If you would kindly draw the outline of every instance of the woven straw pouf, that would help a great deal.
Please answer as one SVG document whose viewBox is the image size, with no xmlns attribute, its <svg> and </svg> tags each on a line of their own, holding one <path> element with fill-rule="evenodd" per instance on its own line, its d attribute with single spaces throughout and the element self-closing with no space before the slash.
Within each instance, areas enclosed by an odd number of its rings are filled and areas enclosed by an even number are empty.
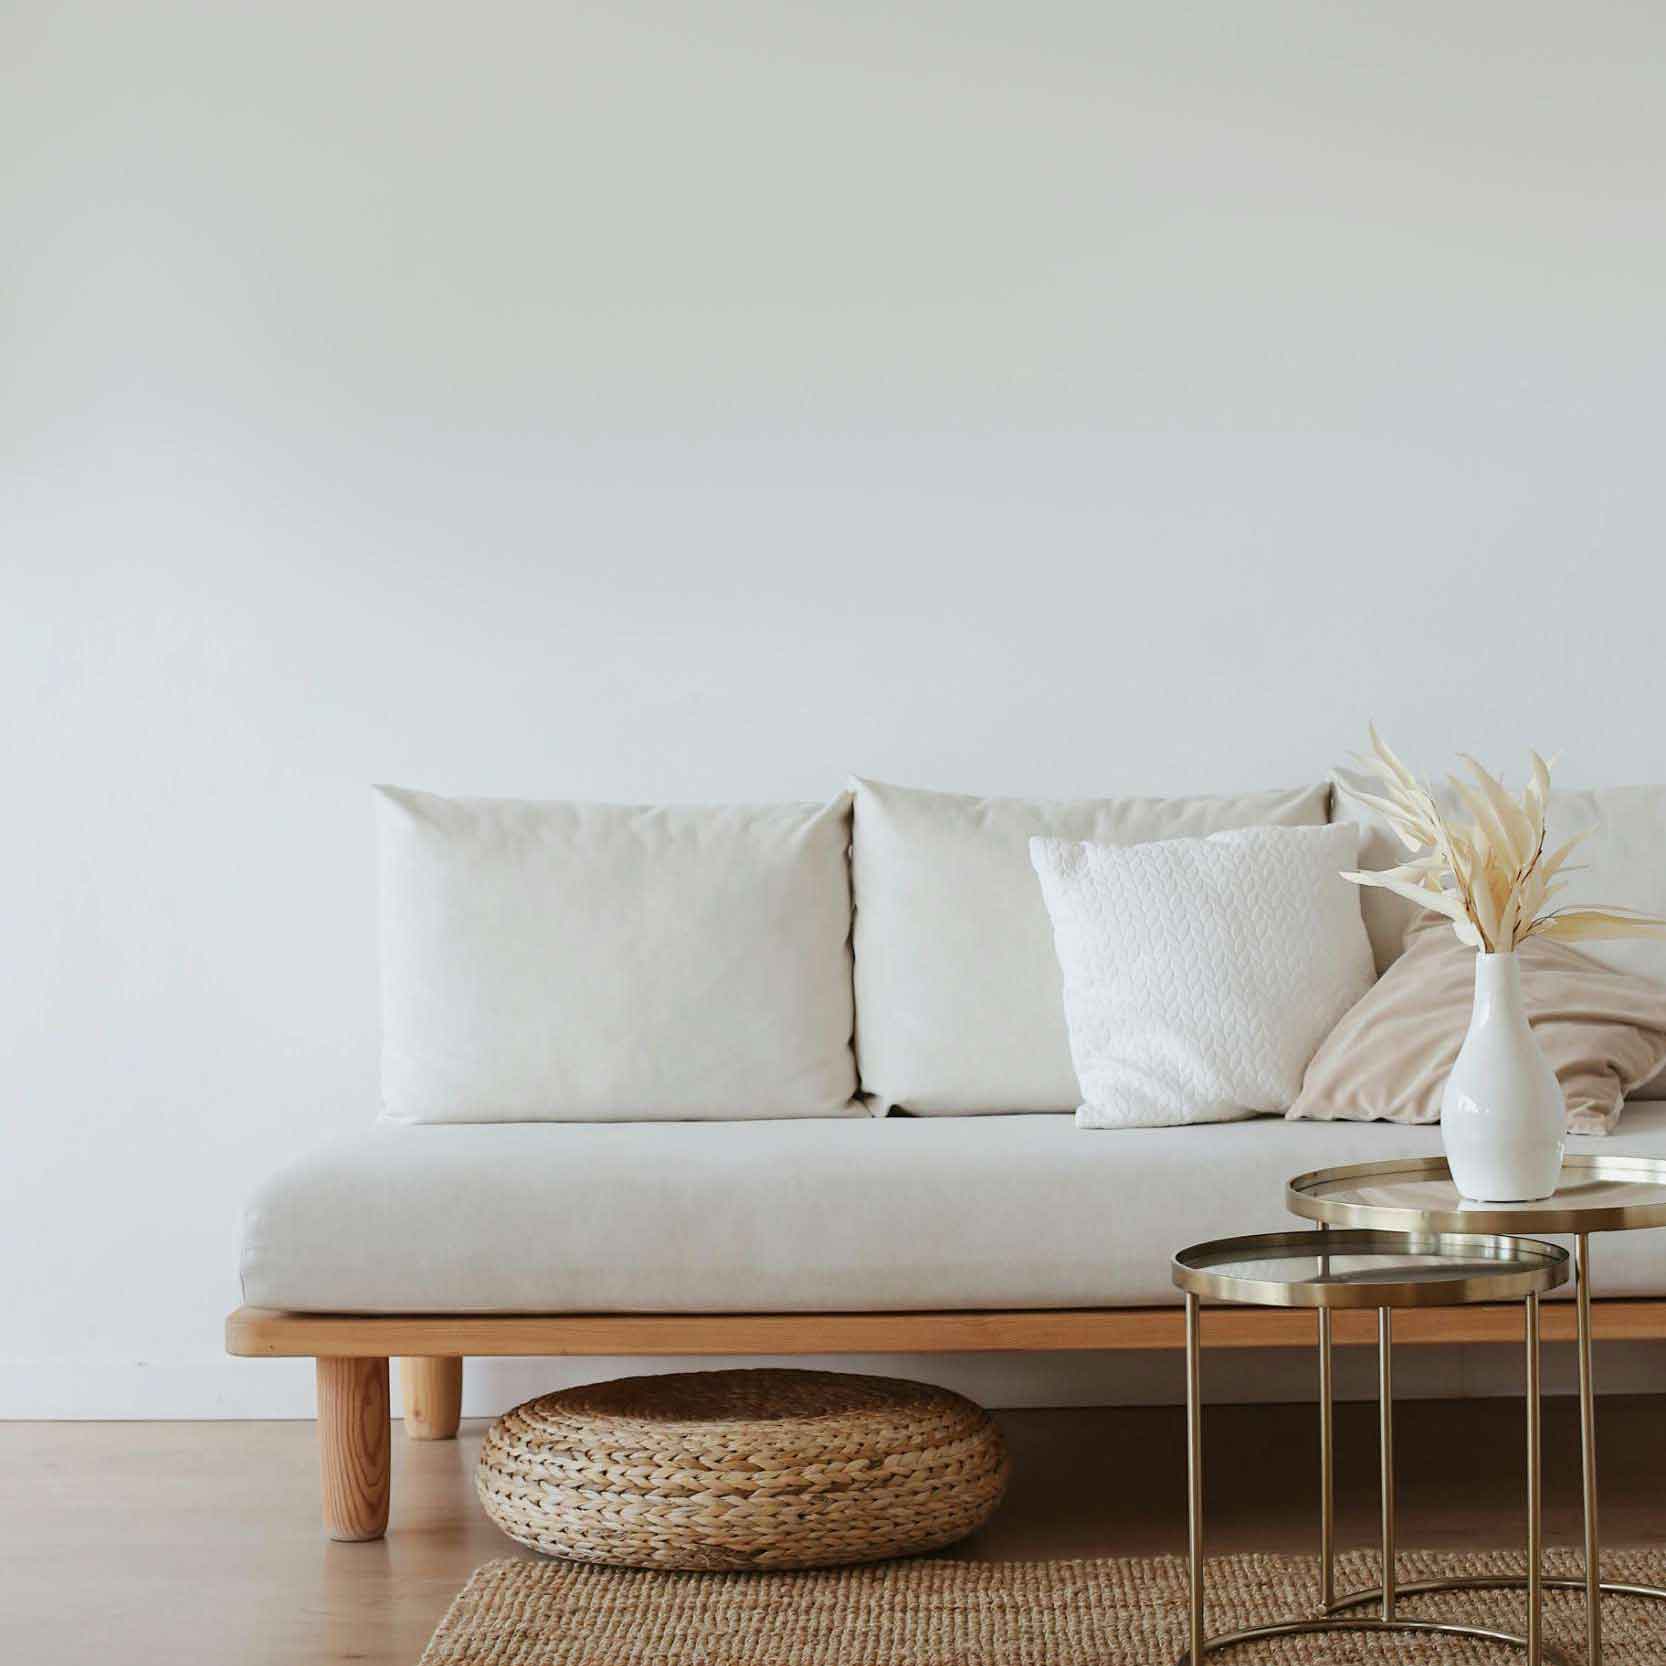
<svg viewBox="0 0 1666 1666">
<path fill-rule="evenodd" d="M 1004 1492 L 1010 1466 L 999 1434 L 986 1411 L 952 1392 L 903 1380 L 815 1371 L 756 1369 L 636 1377 L 572 1389 L 527 1402 L 495 1421 L 486 1435 L 477 1474 L 477 1491 L 488 1514 L 511 1538 L 554 1557 L 615 1565 L 683 1570 L 817 1567 L 876 1560 L 940 1548 L 970 1533 L 988 1519 Z"/>
</svg>

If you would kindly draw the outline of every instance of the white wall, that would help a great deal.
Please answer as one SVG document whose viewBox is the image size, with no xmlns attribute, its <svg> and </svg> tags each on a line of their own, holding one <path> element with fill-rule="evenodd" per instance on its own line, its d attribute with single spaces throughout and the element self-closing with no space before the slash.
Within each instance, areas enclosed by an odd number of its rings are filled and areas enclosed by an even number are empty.
<svg viewBox="0 0 1666 1666">
<path fill-rule="evenodd" d="M 1666 13 L 1637 5 L 931 3 L 285 4 L 17 4 L 0 25 L 0 710 L 4 711 L 0 1413 L 304 1412 L 300 1369 L 220 1359 L 240 1197 L 269 1166 L 376 1108 L 370 780 L 489 792 L 644 799 L 828 794 L 850 769 L 921 784 L 1000 792 L 1226 789 L 1314 779 L 1377 718 L 1404 750 L 1435 765 L 1460 745 L 1512 764 L 1527 743 L 1560 750 L 1571 783 L 1666 775 L 1660 408 L 1666 361 Z M 1162 1390 L 1130 1362 L 1084 1362 L 993 1390 L 1016 1397 Z M 476 1410 L 524 1379 L 478 1374 Z"/>
</svg>

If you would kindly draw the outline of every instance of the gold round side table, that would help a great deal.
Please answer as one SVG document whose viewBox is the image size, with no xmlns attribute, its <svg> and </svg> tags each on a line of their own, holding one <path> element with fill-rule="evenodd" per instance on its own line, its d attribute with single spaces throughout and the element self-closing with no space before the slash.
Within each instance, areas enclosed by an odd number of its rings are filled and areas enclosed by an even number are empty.
<svg viewBox="0 0 1666 1666">
<path fill-rule="evenodd" d="M 1445 1157 L 1412 1158 L 1315 1170 L 1289 1180 L 1285 1200 L 1291 1212 L 1322 1226 L 1424 1232 L 1567 1234 L 1574 1237 L 1583 1490 L 1585 1578 L 1549 1580 L 1553 1588 L 1585 1590 L 1587 1611 L 1587 1666 L 1602 1666 L 1602 1595 L 1619 1594 L 1666 1600 L 1666 1588 L 1605 1582 L 1601 1578 L 1597 1491 L 1590 1236 L 1594 1233 L 1666 1227 L 1666 1160 L 1628 1155 L 1581 1154 L 1565 1157 L 1558 1187 L 1549 1199 L 1518 1203 L 1472 1202 L 1458 1193 Z M 1474 1578 L 1425 1581 L 1404 1588 L 1406 1592 L 1521 1586 L 1518 1579 Z M 1337 1610 L 1374 1601 L 1378 1593 L 1363 1590 L 1330 1605 Z"/>
<path fill-rule="evenodd" d="M 1202 1666 L 1206 1653 L 1260 1639 L 1338 1631 L 1440 1633 L 1518 1646 L 1526 1651 L 1528 1666 L 1567 1666 L 1541 1639 L 1540 1297 L 1568 1279 L 1568 1254 L 1561 1247 L 1528 1238 L 1495 1235 L 1327 1229 L 1216 1240 L 1181 1250 L 1172 1261 L 1173 1283 L 1185 1293 L 1189 1502 L 1189 1643 L 1176 1666 Z M 1525 1636 L 1399 1614 L 1395 1567 L 1395 1495 L 1392 1368 L 1393 1310 L 1511 1300 L 1523 1302 L 1526 1349 L 1527 1454 L 1527 1622 Z M 1273 1622 L 1209 1638 L 1204 1626 L 1203 1470 L 1200 1303 L 1205 1299 L 1244 1305 L 1317 1309 L 1321 1470 L 1320 1616 Z M 1330 1317 L 1336 1308 L 1378 1310 L 1381 1550 L 1380 1616 L 1368 1619 L 1339 1612 L 1334 1590 L 1334 1428 Z"/>
</svg>

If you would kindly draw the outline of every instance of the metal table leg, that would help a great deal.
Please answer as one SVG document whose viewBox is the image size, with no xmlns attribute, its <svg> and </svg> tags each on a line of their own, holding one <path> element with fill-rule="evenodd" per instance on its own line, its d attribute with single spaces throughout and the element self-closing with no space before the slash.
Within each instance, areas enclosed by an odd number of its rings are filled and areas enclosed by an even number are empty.
<svg viewBox="0 0 1666 1666">
<path fill-rule="evenodd" d="M 1542 1475 L 1540 1297 L 1534 1292 L 1525 1301 L 1527 1473 L 1527 1633 L 1529 1666 L 1539 1666 L 1541 1658 L 1542 1606 Z"/>
<path fill-rule="evenodd" d="M 1187 1410 L 1189 1502 L 1189 1643 L 1190 1666 L 1202 1666 L 1206 1646 L 1203 1609 L 1204 1583 L 1201 1374 L 1200 1308 L 1198 1296 L 1188 1292 L 1186 1299 L 1187 1348 Z"/>
<path fill-rule="evenodd" d="M 1319 1312 L 1321 1463 L 1321 1588 L 1327 1604 L 1321 1616 L 1274 1622 L 1208 1638 L 1204 1626 L 1203 1472 L 1200 1303 L 1196 1294 L 1186 1292 L 1189 1625 L 1187 1646 L 1175 1666 L 1202 1666 L 1206 1653 L 1253 1641 L 1292 1635 L 1338 1632 L 1415 1632 L 1467 1637 L 1525 1649 L 1529 1666 L 1569 1666 L 1562 1656 L 1541 1646 L 1537 1579 L 1533 1579 L 1528 1636 L 1522 1637 L 1481 1627 L 1399 1616 L 1397 1610 L 1395 1487 L 1392 1402 L 1392 1309 L 1379 1309 L 1379 1366 L 1382 1508 L 1382 1586 L 1379 1592 L 1359 1593 L 1334 1604 L 1334 1435 L 1331 1316 L 1326 1309 Z M 1541 1530 L 1539 1516 L 1538 1297 L 1529 1297 L 1529 1575 L 1537 1576 Z M 1357 1606 L 1368 1600 L 1381 1602 L 1381 1618 L 1352 1618 L 1334 1611 L 1338 1607 Z M 1407 1593 L 1437 1585 L 1404 1587 Z"/>
<path fill-rule="evenodd" d="M 1328 1309 L 1320 1309 L 1318 1319 L 1320 1427 L 1321 1503 L 1320 1556 L 1321 1560 L 1320 1599 L 1321 1611 L 1328 1613 L 1336 1600 L 1334 1569 L 1335 1543 L 1334 1452 L 1334 1400 L 1332 1315 Z"/>
<path fill-rule="evenodd" d="M 1605 1581 L 1601 1578 L 1596 1459 L 1596 1411 L 1594 1395 L 1592 1302 L 1589 1234 L 1577 1234 L 1575 1241 L 1576 1298 L 1584 1531 L 1584 1577 L 1543 1578 L 1535 1557 L 1526 1576 L 1484 1576 L 1423 1580 L 1398 1587 L 1398 1596 L 1478 1589 L 1527 1589 L 1531 1603 L 1535 1574 L 1539 1590 L 1567 1590 L 1585 1593 L 1587 1618 L 1586 1666 L 1603 1666 L 1601 1596 L 1624 1595 L 1666 1601 L 1666 1588 Z M 1355 1591 L 1325 1603 L 1328 1614 L 1381 1602 L 1381 1589 Z M 1538 1422 L 1537 1394 L 1530 1394 L 1530 1425 Z"/>
<path fill-rule="evenodd" d="M 1392 1367 L 1392 1309 L 1382 1308 L 1378 1312 L 1381 1551 L 1381 1620 L 1388 1623 L 1395 1619 L 1397 1570 L 1395 1534 L 1395 1475 L 1393 1433 Z"/>
<path fill-rule="evenodd" d="M 1575 1239 L 1575 1265 L 1577 1316 L 1577 1342 L 1581 1436 L 1585 1574 L 1587 1614 L 1587 1666 L 1600 1666 L 1602 1658 L 1601 1581 L 1597 1490 L 1589 1235 L 1581 1233 Z"/>
</svg>

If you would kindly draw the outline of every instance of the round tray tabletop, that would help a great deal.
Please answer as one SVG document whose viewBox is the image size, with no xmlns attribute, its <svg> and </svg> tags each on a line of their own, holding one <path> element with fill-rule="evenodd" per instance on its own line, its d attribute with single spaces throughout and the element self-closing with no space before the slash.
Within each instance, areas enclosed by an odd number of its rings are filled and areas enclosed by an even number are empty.
<svg viewBox="0 0 1666 1666">
<path fill-rule="evenodd" d="M 1411 1234 L 1391 1231 L 1345 1230 L 1251 1235 L 1197 1244 L 1179 1252 L 1172 1261 L 1173 1283 L 1192 1294 L 1226 1302 L 1261 1306 L 1331 1308 L 1431 1307 L 1517 1299 L 1556 1288 L 1568 1279 L 1568 1253 L 1561 1247 L 1532 1239 L 1484 1234 Z"/>
<path fill-rule="evenodd" d="M 1565 1157 L 1559 1187 L 1550 1198 L 1527 1202 L 1473 1202 L 1462 1197 L 1453 1183 L 1445 1157 L 1411 1158 L 1322 1169 L 1299 1175 L 1287 1183 L 1286 1203 L 1293 1214 L 1328 1225 L 1393 1231 L 1575 1234 L 1666 1226 L 1666 1160 L 1639 1156 L 1582 1154 Z"/>
</svg>

